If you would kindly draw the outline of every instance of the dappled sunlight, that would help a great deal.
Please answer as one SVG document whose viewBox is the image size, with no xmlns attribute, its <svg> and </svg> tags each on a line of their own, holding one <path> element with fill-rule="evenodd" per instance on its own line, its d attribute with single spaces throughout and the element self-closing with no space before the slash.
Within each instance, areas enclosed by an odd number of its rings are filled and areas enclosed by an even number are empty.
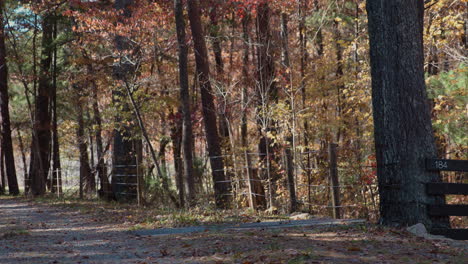
<svg viewBox="0 0 468 264">
<path fill-rule="evenodd" d="M 434 263 L 458 263 L 467 255 L 443 241 L 427 241 L 414 237 L 402 230 L 384 228 L 364 223 L 329 225 L 305 225 L 286 228 L 282 227 L 269 229 L 267 225 L 254 226 L 261 223 L 231 225 L 232 229 L 227 229 L 229 225 L 220 225 L 211 227 L 187 228 L 188 232 L 196 231 L 196 233 L 175 233 L 168 235 L 159 235 L 143 230 L 130 231 L 132 224 L 119 223 L 111 224 L 95 221 L 97 216 L 103 212 L 89 211 L 85 214 L 79 212 L 82 208 L 51 207 L 41 204 L 30 204 L 16 200 L 2 200 L 0 222 L 6 222 L 0 230 L 0 234 L 5 233 L 5 229 L 18 230 L 0 238 L 0 252 L 4 257 L 0 263 L 149 263 L 233 263 L 367 263 L 374 263 L 384 260 L 385 263 L 406 263 L 411 260 Z M 322 221 L 314 219 L 311 223 Z M 251 228 L 240 228 L 244 225 Z M 179 228 L 172 231 L 179 232 Z"/>
</svg>

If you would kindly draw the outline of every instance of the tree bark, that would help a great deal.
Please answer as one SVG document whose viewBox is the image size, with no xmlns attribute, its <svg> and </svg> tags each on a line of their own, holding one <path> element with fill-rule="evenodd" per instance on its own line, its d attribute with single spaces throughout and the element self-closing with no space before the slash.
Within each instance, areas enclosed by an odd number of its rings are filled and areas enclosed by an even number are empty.
<svg viewBox="0 0 468 264">
<path fill-rule="evenodd" d="M 188 12 L 194 44 L 195 53 L 195 57 L 200 86 L 206 138 L 211 165 L 215 196 L 215 203 L 218 208 L 227 208 L 229 204 L 228 196 L 230 193 L 230 186 L 228 182 L 225 182 L 224 163 L 221 156 L 220 139 L 218 134 L 216 112 L 210 79 L 210 73 L 206 45 L 202 28 L 200 16 L 200 10 L 198 4 L 198 0 L 188 0 Z"/>
<path fill-rule="evenodd" d="M 24 192 L 27 193 L 26 189 L 27 185 L 27 181 L 28 175 L 26 158 L 25 149 L 23 142 L 23 139 L 19 128 L 17 129 L 16 129 L 19 146 L 22 160 L 23 165 L 23 169 L 24 187 Z"/>
<path fill-rule="evenodd" d="M 85 130 L 85 126 L 83 114 L 83 106 L 81 101 L 82 99 L 78 96 L 76 100 L 77 117 L 77 121 L 78 125 L 76 132 L 77 138 L 77 144 L 79 152 L 80 170 L 80 194 L 82 197 L 81 190 L 81 184 L 83 184 L 83 191 L 88 194 L 94 192 L 96 187 L 95 182 L 90 166 L 88 152 L 88 147 L 86 141 Z M 74 91 L 77 93 L 79 91 Z"/>
<path fill-rule="evenodd" d="M 6 173 L 8 180 L 9 194 L 15 195 L 19 195 L 19 190 L 16 173 L 12 140 L 11 134 L 11 130 L 9 108 L 8 81 L 8 75 L 6 58 L 5 35 L 3 21 L 3 0 L 0 4 L 0 75 L 0 100 L 1 136 L 1 147 L 4 154 L 4 158 Z"/>
<path fill-rule="evenodd" d="M 297 210 L 297 206 L 294 171 L 294 159 L 293 155 L 294 147 L 294 140 L 293 136 L 295 131 L 292 129 L 295 117 L 293 113 L 292 121 L 287 130 L 285 140 L 287 143 L 284 150 L 284 153 L 286 161 L 286 165 L 287 181 L 289 193 L 290 211 L 291 213 Z M 294 111 L 294 91 L 292 91 L 290 73 L 290 65 L 288 43 L 288 15 L 285 13 L 281 13 L 281 29 L 282 51 L 282 64 L 284 71 L 285 89 L 290 96 L 290 100 L 288 100 L 288 108 Z"/>
<path fill-rule="evenodd" d="M 180 109 L 179 113 L 175 114 L 171 113 L 172 120 L 170 132 L 171 136 L 173 153 L 173 157 L 175 174 L 176 186 L 179 192 L 179 202 L 181 207 L 186 206 L 186 199 L 184 181 L 184 175 L 185 171 L 183 167 L 184 164 L 181 158 L 183 135 L 183 117 L 180 116 Z M 190 206 L 195 200 L 187 200 L 187 205 Z"/>
<path fill-rule="evenodd" d="M 52 35 L 54 18 L 52 14 L 45 14 L 43 18 L 42 27 L 43 32 L 42 37 L 42 52 L 40 62 L 39 82 L 35 106 L 35 116 L 32 139 L 31 150 L 31 167 L 30 171 L 31 187 L 32 194 L 35 196 L 40 196 L 44 194 L 46 190 L 46 183 L 50 165 L 49 162 L 51 134 L 51 119 L 49 107 L 49 103 L 51 98 L 51 70 L 53 46 L 52 44 L 53 40 Z"/>
<path fill-rule="evenodd" d="M 337 163 L 337 155 L 336 151 L 337 147 L 337 144 L 330 142 L 328 146 L 329 165 L 329 179 L 330 191 L 332 210 L 332 215 L 335 220 L 341 218 L 340 209 L 340 196 L 339 181 Z"/>
<path fill-rule="evenodd" d="M 277 146 L 272 146 L 272 141 L 267 134 L 273 134 L 277 133 L 276 123 L 271 117 L 270 108 L 272 103 L 277 103 L 278 99 L 278 92 L 275 79 L 275 72 L 272 49 L 274 49 L 270 29 L 270 9 L 267 2 L 262 2 L 257 9 L 257 19 L 256 23 L 257 31 L 257 83 L 258 87 L 257 92 L 258 108 L 259 110 L 257 120 L 260 132 L 260 140 L 258 145 L 259 155 L 259 160 L 263 168 L 266 168 L 266 173 L 263 173 L 263 178 L 268 180 L 269 198 L 269 207 L 273 209 L 273 203 L 276 195 L 275 186 L 279 176 L 274 166 L 272 166 L 272 161 L 279 163 L 275 154 Z"/>
<path fill-rule="evenodd" d="M 403 226 L 424 223 L 429 229 L 433 227 L 446 227 L 448 223 L 448 217 L 429 217 L 427 210 L 427 204 L 445 204 L 443 196 L 427 195 L 425 191 L 425 183 L 440 181 L 440 176 L 438 172 L 430 172 L 425 170 L 425 158 L 436 158 L 436 150 L 425 87 L 423 63 L 423 24 L 424 2 L 417 0 L 401 0 L 389 1 L 367 0 L 367 7 L 369 23 L 370 49 L 375 146 L 376 150 L 377 170 L 380 199 L 380 223 L 387 225 Z"/>
<path fill-rule="evenodd" d="M 107 173 L 107 169 L 104 158 L 104 148 L 102 134 L 102 120 L 98 102 L 98 88 L 94 80 L 91 82 L 92 88 L 92 99 L 93 121 L 95 128 L 94 135 L 96 142 L 97 163 L 96 165 L 98 177 L 100 181 L 100 188 L 99 192 L 100 196 L 110 200 L 112 196 L 112 190 L 109 181 Z M 92 65 L 90 63 L 87 67 L 88 74 L 92 75 L 93 69 Z"/>
<path fill-rule="evenodd" d="M 58 137 L 57 120 L 57 57 L 57 46 L 58 45 L 54 44 L 53 57 L 53 63 L 52 97 L 52 116 L 53 114 L 52 123 L 52 147 L 53 145 L 52 154 L 52 160 L 53 162 L 51 191 L 58 194 L 62 193 L 62 177 L 60 155 L 60 150 Z M 53 28 L 53 39 L 56 40 L 57 38 L 57 21 L 55 18 Z"/>
<path fill-rule="evenodd" d="M 306 104 L 307 100 L 306 85 L 306 70 L 308 58 L 307 48 L 307 36 L 305 24 L 306 16 L 305 12 L 306 12 L 308 5 L 308 0 L 303 0 L 299 5 L 299 17 L 300 15 L 299 28 L 300 57 L 300 66 L 301 88 L 302 103 L 303 111 L 309 107 Z M 305 172 L 307 180 L 307 201 L 309 205 L 309 211 L 313 210 L 310 205 L 311 203 L 311 186 L 312 178 L 311 158 L 309 146 L 309 123 L 307 118 L 304 118 L 303 125 L 303 143 L 305 147 L 304 151 L 306 155 L 305 160 Z"/>
<path fill-rule="evenodd" d="M 188 48 L 186 42 L 185 20 L 183 16 L 183 7 L 182 0 L 174 0 L 174 6 L 176 25 L 178 44 L 179 70 L 180 92 L 180 96 L 183 122 L 182 129 L 183 168 L 183 181 L 185 186 L 181 186 L 179 191 L 185 189 L 186 193 L 187 204 L 190 206 L 194 204 L 195 194 L 195 185 L 193 171 L 193 159 L 192 154 L 193 150 L 192 145 L 193 147 L 193 136 L 191 114 L 190 97 L 188 75 Z"/>
<path fill-rule="evenodd" d="M 6 188 L 6 181 L 4 164 L 4 152 L 3 148 L 0 148 L 0 194 L 5 194 Z"/>
<path fill-rule="evenodd" d="M 254 210 L 261 206 L 266 207 L 266 201 L 264 196 L 255 195 L 255 185 L 261 185 L 261 183 L 254 180 L 253 175 L 253 171 L 251 165 L 251 161 L 249 153 L 248 128 L 248 105 L 249 97 L 248 88 L 251 84 L 251 81 L 249 71 L 249 49 L 250 45 L 249 28 L 251 17 L 247 14 L 242 18 L 243 42 L 244 49 L 243 56 L 242 72 L 243 76 L 242 101 L 241 133 L 241 142 L 244 153 L 245 165 L 245 173 L 247 182 L 249 207 Z M 246 9 L 244 12 L 248 12 Z"/>
</svg>

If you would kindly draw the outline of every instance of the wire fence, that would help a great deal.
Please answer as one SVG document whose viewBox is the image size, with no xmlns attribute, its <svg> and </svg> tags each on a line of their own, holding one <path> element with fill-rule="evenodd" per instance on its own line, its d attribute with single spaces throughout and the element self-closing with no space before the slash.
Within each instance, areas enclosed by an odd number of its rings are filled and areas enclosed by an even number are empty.
<svg viewBox="0 0 468 264">
<path fill-rule="evenodd" d="M 279 203 L 281 207 L 288 208 L 290 200 L 287 195 L 290 186 L 294 186 L 298 205 L 308 209 L 315 208 L 360 208 L 372 206 L 375 211 L 377 207 L 377 185 L 373 183 L 369 184 L 361 181 L 356 177 L 354 182 L 344 181 L 334 185 L 329 181 L 328 168 L 322 164 L 321 167 L 314 164 L 306 166 L 312 162 L 304 162 L 305 158 L 311 158 L 323 154 L 323 150 L 309 150 L 296 153 L 293 165 L 294 183 L 287 182 L 284 160 L 274 165 L 283 175 L 274 184 L 275 191 L 272 186 L 273 178 L 273 173 L 269 171 L 273 165 L 266 162 L 279 153 L 243 152 L 224 155 L 210 156 L 206 155 L 202 158 L 201 179 L 199 184 L 207 187 L 201 189 L 209 193 L 214 184 L 231 184 L 230 192 L 222 195 L 236 197 L 236 206 L 250 206 L 244 202 L 250 198 L 256 199 L 261 198 L 267 201 L 268 207 L 273 206 L 271 197 L 274 191 L 282 192 L 275 204 Z M 147 187 L 150 179 L 156 179 L 153 166 L 146 164 L 113 165 L 105 162 L 104 168 L 99 168 L 95 165 L 89 169 L 94 188 L 89 188 L 90 182 L 82 177 L 82 169 L 78 161 L 68 161 L 63 163 L 60 170 L 50 171 L 49 178 L 53 180 L 51 187 L 58 187 L 55 193 L 58 197 L 63 196 L 89 195 L 110 195 L 139 200 L 146 195 L 153 195 Z M 224 171 L 226 176 L 225 180 L 213 182 L 209 176 L 210 172 L 209 159 L 222 159 L 227 160 L 225 168 L 215 171 Z M 163 171 L 170 180 L 170 186 L 175 189 L 176 183 L 176 172 L 174 166 L 166 165 Z M 330 199 L 335 189 L 343 199 L 341 204 L 331 204 Z M 359 163 L 359 170 L 375 170 L 374 166 Z M 349 175 L 350 168 L 336 168 L 340 171 L 344 171 Z M 364 198 L 358 195 L 350 195 L 350 193 L 358 194 L 363 192 Z M 104 183 L 109 183 L 109 188 L 103 188 Z M 102 176 L 101 169 L 107 174 Z M 343 179 L 342 174 L 337 177 Z M 246 161 L 247 156 L 251 161 Z M 240 203 L 239 199 L 245 201 Z M 20 166 L 19 171 L 23 171 Z M 253 171 L 255 175 L 250 175 Z"/>
</svg>

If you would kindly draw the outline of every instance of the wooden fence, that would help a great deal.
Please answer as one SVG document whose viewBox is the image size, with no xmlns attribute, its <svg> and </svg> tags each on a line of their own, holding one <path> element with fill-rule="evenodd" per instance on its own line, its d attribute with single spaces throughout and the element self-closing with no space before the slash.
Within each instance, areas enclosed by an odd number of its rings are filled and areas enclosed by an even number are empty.
<svg viewBox="0 0 468 264">
<path fill-rule="evenodd" d="M 468 195 L 468 184 L 462 183 L 426 183 L 426 192 L 430 195 Z M 457 160 L 435 159 L 428 159 L 426 162 L 426 169 L 433 171 L 455 171 L 468 172 L 468 160 Z M 468 216 L 468 204 L 449 204 L 445 205 L 428 205 L 428 213 L 432 216 Z M 441 235 L 458 240 L 468 240 L 468 229 L 456 229 L 450 228 L 446 229 L 438 228 L 434 228 L 430 232 L 435 235 Z"/>
</svg>

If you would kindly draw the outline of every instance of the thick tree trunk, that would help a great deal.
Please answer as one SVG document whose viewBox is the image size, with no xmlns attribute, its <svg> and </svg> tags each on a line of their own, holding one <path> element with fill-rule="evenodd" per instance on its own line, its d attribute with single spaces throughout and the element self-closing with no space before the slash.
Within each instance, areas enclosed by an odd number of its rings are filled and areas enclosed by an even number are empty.
<svg viewBox="0 0 468 264">
<path fill-rule="evenodd" d="M 9 106 L 8 83 L 8 75 L 6 58 L 5 35 L 3 21 L 3 1 L 0 5 L 0 119 L 1 125 L 0 129 L 2 133 L 1 136 L 1 147 L 4 154 L 4 158 L 6 173 L 8 180 L 9 193 L 15 195 L 19 195 L 19 190 L 16 173 L 12 140 L 11 133 Z"/>
<path fill-rule="evenodd" d="M 52 35 L 54 18 L 52 14 L 46 14 L 43 18 L 42 28 L 43 32 L 42 37 L 42 53 L 40 63 L 39 84 L 36 98 L 35 111 L 35 116 L 32 139 L 31 150 L 31 164 L 30 168 L 31 190 L 33 195 L 38 196 L 43 195 L 46 190 L 46 183 L 50 166 L 49 161 L 51 134 L 51 118 L 49 108 L 51 96 L 51 70 L 53 46 L 52 44 L 53 40 Z"/>
<path fill-rule="evenodd" d="M 188 0 L 188 11 L 190 23 L 194 44 L 196 63 L 200 86 L 206 138 L 212 173 L 214 187 L 216 207 L 221 208 L 227 208 L 229 204 L 228 196 L 230 193 L 230 186 L 228 182 L 225 182 L 224 163 L 221 156 L 220 139 L 218 134 L 216 113 L 210 80 L 210 74 L 208 56 L 201 23 L 200 14 L 200 10 L 198 4 L 198 0 Z"/>
<path fill-rule="evenodd" d="M 193 149 L 193 138 L 191 115 L 190 99 L 188 75 L 188 48 L 186 42 L 185 20 L 183 16 L 183 7 L 182 0 L 174 0 L 174 4 L 176 27 L 178 42 L 179 71 L 180 91 L 180 97 L 181 103 L 183 124 L 182 127 L 182 137 L 183 159 L 183 181 L 185 186 L 180 186 L 179 192 L 185 188 L 187 203 L 189 206 L 193 205 L 195 197 L 195 185 L 193 171 L 193 159 L 192 155 Z M 182 197 L 180 199 L 182 202 Z"/>
<path fill-rule="evenodd" d="M 423 20 L 424 6 L 423 1 L 415 0 L 401 0 L 389 1 L 367 0 L 367 7 L 369 23 L 371 69 L 375 143 L 380 201 L 381 224 L 404 226 L 423 222 L 428 228 L 448 226 L 448 217 L 430 218 L 427 211 L 427 204 L 441 204 L 445 202 L 443 196 L 431 196 L 426 194 L 425 187 L 426 182 L 440 182 L 440 173 L 425 171 L 425 158 L 436 158 L 436 150 L 425 88 L 423 62 Z"/>
</svg>

